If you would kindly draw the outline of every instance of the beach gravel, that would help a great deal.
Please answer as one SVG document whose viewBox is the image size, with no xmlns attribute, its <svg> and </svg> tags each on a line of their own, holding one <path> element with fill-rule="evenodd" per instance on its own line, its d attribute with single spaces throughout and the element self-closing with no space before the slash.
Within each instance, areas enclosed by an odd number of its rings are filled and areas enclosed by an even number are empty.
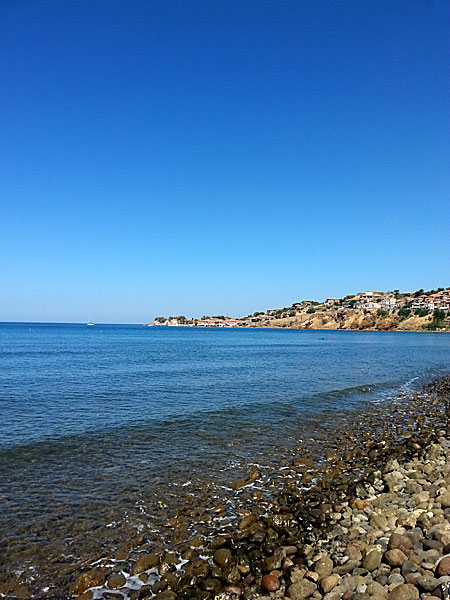
<svg viewBox="0 0 450 600">
<path fill-rule="evenodd" d="M 429 600 L 448 597 L 447 584 L 450 579 L 450 442 L 448 438 L 450 377 L 431 383 L 424 395 L 418 395 L 399 417 L 382 423 L 368 421 L 360 432 L 351 431 L 315 465 L 308 457 L 285 461 L 278 477 L 264 481 L 252 473 L 234 486 L 236 513 L 230 513 L 231 504 L 221 500 L 209 502 L 210 513 L 202 509 L 191 539 L 177 541 L 170 552 L 148 552 L 135 547 L 120 564 L 122 572 L 132 572 L 131 584 L 137 587 L 142 580 L 141 590 L 132 589 L 127 577 L 103 569 L 93 569 L 81 574 L 72 586 L 72 596 L 79 596 L 89 588 L 96 588 L 96 598 L 112 598 L 107 588 L 101 589 L 107 578 L 109 590 L 118 589 L 123 598 L 155 597 L 159 600 L 255 600 L 307 600 Z M 223 520 L 213 521 L 217 513 Z"/>
</svg>

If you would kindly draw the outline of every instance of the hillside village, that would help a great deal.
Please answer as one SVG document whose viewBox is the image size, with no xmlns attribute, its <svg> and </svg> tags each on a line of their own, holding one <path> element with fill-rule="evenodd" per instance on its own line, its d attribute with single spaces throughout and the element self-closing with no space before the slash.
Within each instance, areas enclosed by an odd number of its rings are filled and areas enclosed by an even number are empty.
<svg viewBox="0 0 450 600">
<path fill-rule="evenodd" d="M 151 325 L 156 326 L 213 327 L 267 327 L 307 329 L 392 330 L 450 330 L 450 288 L 438 288 L 437 290 L 408 292 L 401 293 L 397 290 L 385 292 L 371 290 L 352 295 L 348 295 L 343 298 L 328 298 L 321 302 L 306 300 L 294 303 L 289 307 L 267 309 L 266 313 L 259 311 L 241 318 L 232 318 L 224 315 L 204 316 L 200 319 L 182 316 L 174 317 L 157 317 Z"/>
</svg>

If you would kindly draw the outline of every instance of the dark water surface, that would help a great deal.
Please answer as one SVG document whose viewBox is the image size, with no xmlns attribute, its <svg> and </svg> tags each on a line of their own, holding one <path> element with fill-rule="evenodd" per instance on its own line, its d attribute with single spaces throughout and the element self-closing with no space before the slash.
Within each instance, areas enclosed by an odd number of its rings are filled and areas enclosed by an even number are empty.
<svg viewBox="0 0 450 600">
<path fill-rule="evenodd" d="M 248 470 L 250 464 L 271 466 L 304 438 L 316 439 L 369 404 L 389 406 L 390 400 L 416 389 L 424 382 L 449 371 L 450 359 L 450 335 L 432 333 L 404 333 L 172 328 L 102 325 L 0 324 L 0 558 L 1 564 L 30 569 L 45 578 L 46 560 L 63 556 L 76 560 L 116 546 L 122 538 L 164 517 L 164 504 L 174 505 L 194 481 L 226 479 Z"/>
</svg>

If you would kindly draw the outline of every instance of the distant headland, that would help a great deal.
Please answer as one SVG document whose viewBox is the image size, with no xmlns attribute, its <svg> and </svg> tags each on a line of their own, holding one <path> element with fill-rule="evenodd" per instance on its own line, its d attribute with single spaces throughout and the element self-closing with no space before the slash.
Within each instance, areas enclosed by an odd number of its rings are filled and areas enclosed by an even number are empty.
<svg viewBox="0 0 450 600">
<path fill-rule="evenodd" d="M 211 316 L 205 315 L 200 318 L 188 318 L 184 315 L 164 317 L 156 317 L 151 326 L 214 327 L 290 328 L 299 329 L 360 330 L 395 331 L 446 331 L 450 330 L 450 287 L 426 291 L 420 289 L 414 292 L 401 292 L 397 290 L 385 292 L 372 290 L 348 295 L 342 298 L 328 298 L 321 302 L 305 300 L 294 303 L 289 307 L 267 309 L 265 312 L 257 311 L 250 315 L 238 318 L 221 315 Z"/>
</svg>

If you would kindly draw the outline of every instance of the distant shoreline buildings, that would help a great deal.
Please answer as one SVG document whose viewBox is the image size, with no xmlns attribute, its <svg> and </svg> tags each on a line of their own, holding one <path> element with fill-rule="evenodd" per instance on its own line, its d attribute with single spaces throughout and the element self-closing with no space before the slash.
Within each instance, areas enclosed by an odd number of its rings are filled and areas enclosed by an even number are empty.
<svg viewBox="0 0 450 600">
<path fill-rule="evenodd" d="M 200 319 L 182 316 L 157 317 L 151 326 L 187 327 L 243 327 L 267 325 L 273 320 L 287 318 L 306 313 L 314 313 L 333 309 L 341 311 L 377 311 L 378 316 L 382 316 L 399 314 L 407 316 L 411 313 L 423 316 L 436 310 L 443 311 L 450 311 L 450 287 L 426 292 L 422 289 L 412 292 L 401 293 L 397 290 L 385 292 L 371 290 L 352 295 L 348 295 L 343 298 L 328 298 L 321 302 L 306 300 L 294 303 L 289 307 L 269 309 L 265 312 L 256 312 L 241 318 L 234 318 L 222 315 L 212 316 L 204 316 Z"/>
</svg>

